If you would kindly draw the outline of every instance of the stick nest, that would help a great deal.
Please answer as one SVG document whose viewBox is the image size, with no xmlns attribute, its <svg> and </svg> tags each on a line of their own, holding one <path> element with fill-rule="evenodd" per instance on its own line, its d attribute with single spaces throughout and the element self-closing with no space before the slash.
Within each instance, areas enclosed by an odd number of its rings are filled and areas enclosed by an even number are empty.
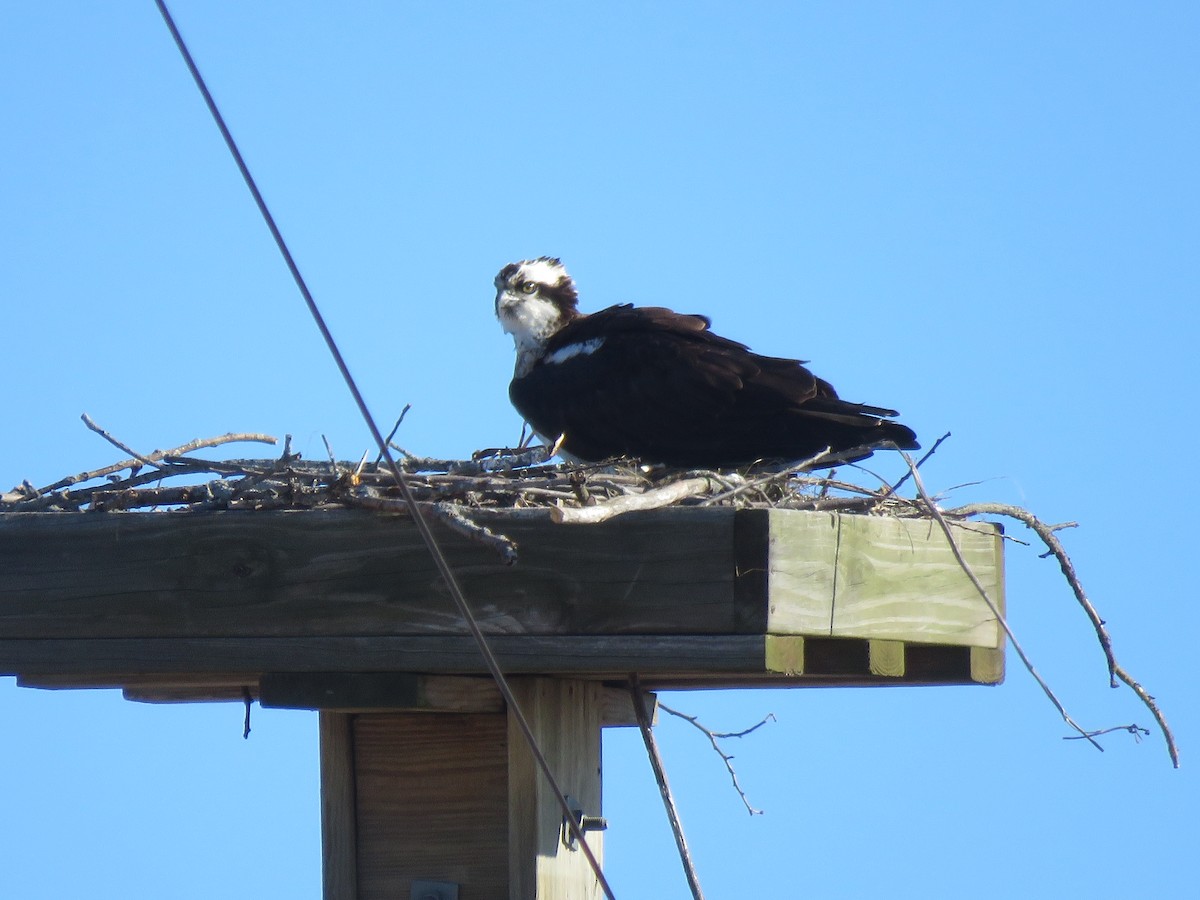
<svg viewBox="0 0 1200 900">
<path fill-rule="evenodd" d="M 471 511 L 517 511 L 543 508 L 556 523 L 594 523 L 631 511 L 675 505 L 810 510 L 926 518 L 940 526 L 960 564 L 998 620 L 1022 662 L 1078 738 L 1100 747 L 1096 737 L 1112 731 L 1128 731 L 1136 738 L 1150 732 L 1138 725 L 1089 730 L 1076 724 L 1024 652 L 994 599 L 989 597 L 961 556 L 953 530 L 975 516 L 1018 520 L 1036 534 L 1058 565 L 1095 631 L 1108 665 L 1110 685 L 1127 684 L 1155 718 L 1175 767 L 1180 763 L 1174 737 L 1154 697 L 1117 662 L 1106 625 L 1088 598 L 1057 532 L 1076 523 L 1046 524 L 1021 507 L 978 502 L 944 510 L 925 489 L 918 467 L 937 449 L 944 437 L 917 463 L 905 454 L 910 469 L 897 483 L 868 488 L 838 479 L 834 470 L 824 475 L 809 474 L 814 467 L 828 467 L 837 461 L 826 453 L 785 466 L 751 467 L 742 471 L 684 471 L 643 466 L 627 460 L 597 464 L 549 463 L 547 449 L 481 451 L 468 460 L 418 458 L 398 448 L 406 480 L 420 512 L 495 550 L 509 565 L 517 560 L 517 546 L 509 538 L 472 519 Z M 130 456 L 112 465 L 67 477 L 39 489 L 27 481 L 0 496 L 0 513 L 45 512 L 113 512 L 135 510 L 299 510 L 325 508 L 363 508 L 403 514 L 411 511 L 388 470 L 364 457 L 359 462 L 307 461 L 291 451 L 289 435 L 278 458 L 213 460 L 194 455 L 199 450 L 236 442 L 277 443 L 270 435 L 241 433 L 197 440 L 171 450 L 141 454 L 118 441 L 84 414 L 84 424 Z M 916 496 L 905 499 L 897 490 L 911 478 Z"/>
<path fill-rule="evenodd" d="M 482 451 L 468 460 L 432 459 L 403 453 L 400 462 L 418 502 L 469 511 L 548 508 L 558 522 L 596 522 L 627 511 L 672 505 L 749 507 L 840 511 L 907 516 L 927 515 L 920 503 L 897 495 L 898 484 L 866 488 L 837 478 L 835 470 L 823 475 L 808 474 L 812 464 L 829 465 L 823 456 L 785 466 L 750 467 L 741 471 L 685 471 L 645 466 L 626 459 L 596 464 L 548 463 L 545 447 Z M 60 512 L 156 510 L 270 510 L 361 507 L 399 511 L 405 510 L 390 472 L 376 461 L 304 460 L 290 449 L 290 435 L 279 458 L 210 459 L 196 454 L 198 450 L 236 442 L 276 443 L 276 439 L 263 434 L 232 433 L 145 455 L 134 452 L 85 419 L 97 432 L 131 454 L 130 458 L 37 487 L 27 481 L 0 495 L 0 512 Z"/>
</svg>

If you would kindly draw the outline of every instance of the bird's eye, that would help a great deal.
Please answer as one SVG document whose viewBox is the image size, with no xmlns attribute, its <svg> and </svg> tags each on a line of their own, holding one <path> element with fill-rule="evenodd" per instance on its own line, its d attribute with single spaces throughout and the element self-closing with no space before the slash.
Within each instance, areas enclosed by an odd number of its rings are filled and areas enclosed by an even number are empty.
<svg viewBox="0 0 1200 900">
<path fill-rule="evenodd" d="M 528 281 L 523 283 L 520 285 L 520 289 L 523 293 L 530 294 L 535 293 L 537 289 L 537 285 L 533 282 Z"/>
</svg>

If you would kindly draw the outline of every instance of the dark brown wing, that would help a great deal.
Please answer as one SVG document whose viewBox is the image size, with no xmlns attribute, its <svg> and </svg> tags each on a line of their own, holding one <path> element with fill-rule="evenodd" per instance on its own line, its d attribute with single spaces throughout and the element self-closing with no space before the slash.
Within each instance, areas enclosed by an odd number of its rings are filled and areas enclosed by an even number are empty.
<svg viewBox="0 0 1200 900">
<path fill-rule="evenodd" d="M 831 445 L 835 451 L 890 440 L 904 446 L 916 446 L 911 430 L 881 419 L 895 412 L 841 401 L 831 386 L 817 378 L 798 361 L 758 356 L 740 344 L 711 333 L 705 317 L 678 314 L 666 309 L 622 305 L 574 320 L 552 338 L 540 363 L 510 385 L 510 396 L 517 409 L 543 437 L 552 440 L 564 434 L 563 450 L 583 459 L 595 460 L 624 455 L 681 466 L 727 467 L 764 459 L 801 459 Z"/>
</svg>

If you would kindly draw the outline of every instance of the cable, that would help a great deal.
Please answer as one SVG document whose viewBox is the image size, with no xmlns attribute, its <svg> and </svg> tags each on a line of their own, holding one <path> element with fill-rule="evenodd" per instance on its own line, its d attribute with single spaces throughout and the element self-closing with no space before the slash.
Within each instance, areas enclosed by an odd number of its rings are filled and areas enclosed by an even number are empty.
<svg viewBox="0 0 1200 900">
<path fill-rule="evenodd" d="M 564 819 L 586 858 L 607 898 L 616 900 L 563 792 L 557 783 L 533 732 L 470 609 L 461 588 L 430 527 L 421 514 L 406 477 L 397 464 L 361 393 L 242 156 L 164 1 L 154 0 L 157 6 L 269 230 L 366 424 L 399 488 L 413 520 L 456 606 L 477 644 L 486 665 L 527 742 L 535 761 L 545 777 L 564 815 Z"/>
</svg>

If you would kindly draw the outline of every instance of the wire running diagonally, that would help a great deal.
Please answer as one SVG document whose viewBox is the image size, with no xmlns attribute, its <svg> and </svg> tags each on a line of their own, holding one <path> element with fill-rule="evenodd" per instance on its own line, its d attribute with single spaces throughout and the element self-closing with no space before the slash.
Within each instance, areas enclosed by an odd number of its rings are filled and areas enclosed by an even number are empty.
<svg viewBox="0 0 1200 900">
<path fill-rule="evenodd" d="M 406 477 L 396 462 L 357 385 L 298 267 L 237 146 L 164 1 L 154 0 L 157 6 L 266 224 L 377 446 L 399 488 L 419 534 L 427 547 L 459 613 L 468 627 L 488 668 L 564 815 L 564 820 L 585 856 L 607 899 L 616 899 L 591 848 L 562 790 L 558 784 L 525 716 L 466 600 L 461 588 L 430 527 L 420 512 Z"/>
</svg>

